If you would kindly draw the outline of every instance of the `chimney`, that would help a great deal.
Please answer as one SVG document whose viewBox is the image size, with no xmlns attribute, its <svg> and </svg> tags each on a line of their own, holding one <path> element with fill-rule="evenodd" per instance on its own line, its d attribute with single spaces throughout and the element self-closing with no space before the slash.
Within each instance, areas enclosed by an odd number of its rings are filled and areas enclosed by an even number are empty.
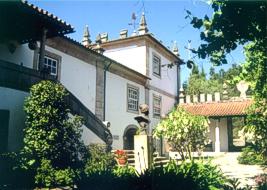
<svg viewBox="0 0 267 190">
<path fill-rule="evenodd" d="M 212 94 L 207 94 L 207 102 L 212 102 Z"/>
<path fill-rule="evenodd" d="M 108 40 L 108 33 L 106 32 L 101 34 L 100 33 L 100 38 L 102 43 L 105 42 L 109 41 Z"/>
<path fill-rule="evenodd" d="M 191 99 L 190 95 L 186 95 L 186 103 L 191 103 Z"/>
<path fill-rule="evenodd" d="M 193 103 L 198 103 L 198 96 L 197 95 L 193 95 Z"/>
<path fill-rule="evenodd" d="M 144 12 L 143 11 L 141 18 L 138 31 L 139 31 L 139 35 L 142 35 L 147 33 L 148 31 L 147 25 Z"/>
<path fill-rule="evenodd" d="M 200 101 L 201 103 L 205 102 L 205 94 L 200 94 Z"/>
<path fill-rule="evenodd" d="M 124 29 L 120 31 L 120 39 L 123 39 L 128 37 L 128 30 L 126 29 Z"/>
<path fill-rule="evenodd" d="M 215 102 L 219 102 L 220 100 L 220 93 L 219 92 L 215 92 L 214 94 L 215 98 Z"/>
</svg>

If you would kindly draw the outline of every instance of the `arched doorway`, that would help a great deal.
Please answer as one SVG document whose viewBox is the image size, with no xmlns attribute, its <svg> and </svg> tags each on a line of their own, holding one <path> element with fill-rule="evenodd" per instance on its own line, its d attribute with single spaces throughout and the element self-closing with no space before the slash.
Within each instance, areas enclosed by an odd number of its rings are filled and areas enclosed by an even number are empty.
<svg viewBox="0 0 267 190">
<path fill-rule="evenodd" d="M 126 150 L 133 150 L 134 148 L 134 134 L 135 136 L 138 128 L 136 127 L 138 126 L 133 125 L 129 125 L 129 127 L 128 125 L 124 131 L 123 140 L 123 148 Z"/>
</svg>

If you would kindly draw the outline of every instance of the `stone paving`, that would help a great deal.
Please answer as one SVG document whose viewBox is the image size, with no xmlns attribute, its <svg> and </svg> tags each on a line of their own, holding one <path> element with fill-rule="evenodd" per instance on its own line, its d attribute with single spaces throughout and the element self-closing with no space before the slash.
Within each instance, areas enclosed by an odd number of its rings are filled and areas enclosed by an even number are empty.
<svg viewBox="0 0 267 190">
<path fill-rule="evenodd" d="M 212 159 L 212 162 L 220 167 L 224 174 L 230 178 L 237 178 L 241 182 L 240 186 L 243 186 L 248 185 L 252 187 L 256 186 L 255 185 L 255 182 L 253 178 L 254 177 L 258 175 L 263 173 L 267 173 L 267 169 L 257 165 L 247 165 L 239 164 L 237 160 L 237 158 L 240 153 L 241 152 L 227 152 L 223 153 L 219 153 L 216 155 L 214 155 L 214 159 Z"/>
</svg>

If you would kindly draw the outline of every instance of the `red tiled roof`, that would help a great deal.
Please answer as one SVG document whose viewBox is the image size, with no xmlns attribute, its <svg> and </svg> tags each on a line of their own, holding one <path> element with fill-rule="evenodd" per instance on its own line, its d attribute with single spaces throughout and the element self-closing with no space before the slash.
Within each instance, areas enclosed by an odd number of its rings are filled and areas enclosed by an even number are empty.
<svg viewBox="0 0 267 190">
<path fill-rule="evenodd" d="M 239 116 L 246 115 L 245 110 L 252 104 L 252 100 L 248 99 L 249 100 L 237 101 L 217 102 L 213 102 L 208 103 L 206 102 L 204 103 L 188 104 L 179 105 L 182 106 L 186 110 L 191 113 L 195 115 L 199 115 L 211 117 L 215 117 L 232 116 Z"/>
</svg>

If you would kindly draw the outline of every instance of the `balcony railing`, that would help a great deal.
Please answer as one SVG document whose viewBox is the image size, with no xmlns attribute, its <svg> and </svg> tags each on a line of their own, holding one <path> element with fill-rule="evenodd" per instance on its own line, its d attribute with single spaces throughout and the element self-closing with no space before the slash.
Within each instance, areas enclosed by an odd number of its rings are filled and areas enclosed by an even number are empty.
<svg viewBox="0 0 267 190">
<path fill-rule="evenodd" d="M 33 85 L 43 80 L 51 80 L 56 81 L 55 77 L 45 74 L 39 71 L 28 68 L 12 63 L 6 61 L 0 60 L 0 87 L 4 87 L 23 91 L 28 92 Z M 82 104 L 80 100 L 75 97 L 72 93 L 68 91 L 68 96 L 64 99 L 70 109 L 72 114 L 76 114 L 82 116 L 85 122 L 85 126 L 93 132 L 109 146 L 112 144 L 112 136 L 109 129 L 84 105 Z"/>
</svg>

